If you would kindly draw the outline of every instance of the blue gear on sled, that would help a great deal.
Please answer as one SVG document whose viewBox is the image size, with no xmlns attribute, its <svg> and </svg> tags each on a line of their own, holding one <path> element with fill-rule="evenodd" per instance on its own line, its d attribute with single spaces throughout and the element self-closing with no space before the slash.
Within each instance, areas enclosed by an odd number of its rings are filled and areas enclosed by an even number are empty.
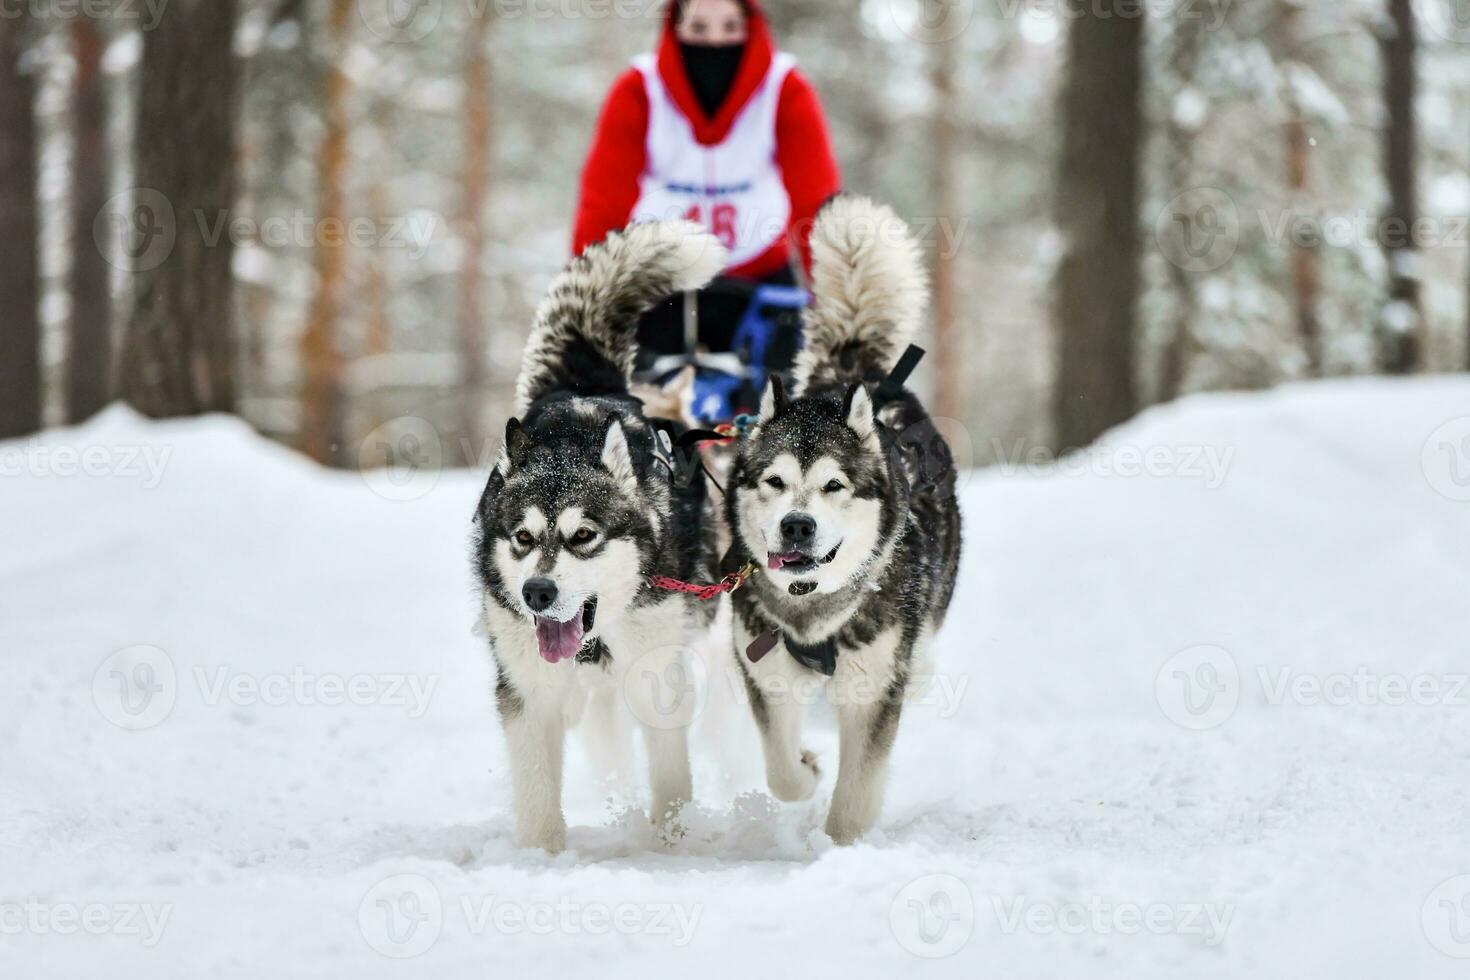
<svg viewBox="0 0 1470 980">
<path fill-rule="evenodd" d="M 696 425 L 715 426 L 755 410 L 770 375 L 788 373 L 802 344 L 802 316 L 811 296 L 805 289 L 778 283 L 755 284 L 738 280 L 717 280 L 701 292 L 677 295 L 642 320 L 639 329 L 639 362 L 634 374 L 638 381 L 663 386 L 685 370 L 694 369 L 690 413 Z"/>
<path fill-rule="evenodd" d="M 772 368 L 771 356 L 784 330 L 792 335 L 799 347 L 800 337 L 800 316 L 809 301 L 809 292 L 797 287 L 761 284 L 753 290 L 749 304 L 733 336 L 730 353 L 736 360 L 720 357 L 694 358 L 693 416 L 702 424 L 712 425 L 733 420 L 741 411 L 755 408 L 749 401 L 753 394 L 758 399 Z"/>
</svg>

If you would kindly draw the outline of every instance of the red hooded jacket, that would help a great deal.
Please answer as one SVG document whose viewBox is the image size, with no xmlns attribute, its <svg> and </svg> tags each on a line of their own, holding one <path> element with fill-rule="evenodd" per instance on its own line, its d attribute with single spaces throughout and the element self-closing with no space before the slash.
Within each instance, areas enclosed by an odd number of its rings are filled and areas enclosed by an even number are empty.
<svg viewBox="0 0 1470 980">
<path fill-rule="evenodd" d="M 762 95 L 777 55 L 765 17 L 756 0 L 748 0 L 749 28 L 745 54 L 730 91 L 715 118 L 706 118 L 685 72 L 675 32 L 675 4 L 670 4 L 655 62 L 658 85 L 653 85 L 636 66 L 618 77 L 603 109 L 582 175 L 573 246 L 575 254 L 628 224 L 645 193 L 645 182 L 666 176 L 650 173 L 651 110 L 649 87 L 661 88 L 700 146 L 712 152 L 726 141 L 747 108 Z M 810 271 L 809 236 L 818 208 L 840 189 L 840 178 L 819 99 L 810 83 L 794 68 L 785 74 L 775 104 L 774 162 L 791 208 L 786 228 L 765 251 L 725 271 L 728 276 L 762 280 L 789 265 L 792 240 Z M 718 221 L 694 208 L 689 215 L 721 233 Z"/>
</svg>

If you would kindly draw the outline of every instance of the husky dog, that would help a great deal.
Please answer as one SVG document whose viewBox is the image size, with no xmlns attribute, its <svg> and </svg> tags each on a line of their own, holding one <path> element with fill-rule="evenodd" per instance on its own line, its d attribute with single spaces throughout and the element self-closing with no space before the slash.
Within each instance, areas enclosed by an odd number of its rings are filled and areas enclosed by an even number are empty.
<svg viewBox="0 0 1470 980">
<path fill-rule="evenodd" d="M 725 265 L 725 252 L 715 239 L 687 221 L 634 225 L 589 249 L 556 279 L 537 315 L 519 376 L 516 411 L 477 510 L 476 571 L 482 586 L 484 619 L 498 672 L 496 698 L 509 749 L 518 845 L 557 852 L 565 848 L 566 827 L 560 801 L 564 734 L 591 698 L 607 705 L 624 699 L 643 728 L 651 772 L 653 820 L 661 824 L 692 794 L 685 728 L 660 722 L 667 710 L 649 684 L 625 683 L 631 666 L 655 678 L 679 669 L 691 631 L 707 623 L 715 605 L 651 587 L 650 576 L 707 581 L 714 557 L 703 474 L 674 458 L 671 437 L 677 424 L 648 420 L 629 389 L 639 315 L 675 291 L 701 288 Z"/>
<path fill-rule="evenodd" d="M 814 301 L 805 318 L 805 347 L 795 364 L 795 399 L 788 399 L 779 379 L 767 386 L 757 424 L 740 447 L 725 506 L 735 542 L 725 561 L 725 571 L 755 562 L 760 569 L 734 598 L 735 649 L 762 741 L 770 790 L 781 801 L 799 801 L 812 796 L 819 776 L 815 758 L 800 743 L 803 708 L 795 692 L 820 680 L 839 717 L 839 770 L 825 831 L 837 843 L 851 843 L 873 826 L 880 810 L 885 771 L 905 694 L 921 646 L 940 625 L 952 596 L 960 549 L 960 521 L 951 453 L 914 396 L 886 379 L 919 325 L 928 296 L 919 248 L 893 211 L 861 198 L 838 198 L 824 208 L 812 233 Z"/>
</svg>

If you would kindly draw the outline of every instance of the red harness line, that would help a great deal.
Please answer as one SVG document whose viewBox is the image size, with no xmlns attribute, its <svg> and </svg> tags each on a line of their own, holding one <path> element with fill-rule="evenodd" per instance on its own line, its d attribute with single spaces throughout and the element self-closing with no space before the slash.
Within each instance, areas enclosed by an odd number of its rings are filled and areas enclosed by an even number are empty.
<svg viewBox="0 0 1470 980">
<path fill-rule="evenodd" d="M 720 582 L 713 584 L 703 584 L 691 583 L 664 576 L 654 576 L 649 579 L 649 583 L 653 588 L 689 594 L 702 601 L 712 600 L 725 593 L 731 593 L 739 589 L 758 568 L 757 562 L 751 561 L 738 571 L 725 576 Z"/>
</svg>

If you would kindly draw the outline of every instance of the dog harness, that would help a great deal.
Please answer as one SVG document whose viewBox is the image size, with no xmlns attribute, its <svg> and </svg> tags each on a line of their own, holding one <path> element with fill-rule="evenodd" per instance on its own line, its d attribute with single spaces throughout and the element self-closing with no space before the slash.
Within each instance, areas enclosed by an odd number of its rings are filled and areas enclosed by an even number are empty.
<svg viewBox="0 0 1470 980">
<path fill-rule="evenodd" d="M 814 644 L 801 643 L 784 631 L 770 630 L 756 637 L 746 648 L 747 659 L 756 664 L 773 650 L 777 642 L 784 641 L 787 651 L 801 665 L 830 677 L 835 674 L 838 651 L 834 636 Z M 702 601 L 715 599 L 721 595 L 738 591 L 760 566 L 753 558 L 737 571 L 712 584 L 691 583 L 664 576 L 652 576 L 648 581 L 653 588 L 689 594 Z M 730 442 L 745 437 L 760 420 L 751 416 L 739 416 L 732 425 L 722 425 L 713 430 L 689 430 L 675 443 L 683 449 L 705 442 Z M 877 392 L 881 398 L 896 398 L 911 375 L 926 354 L 925 349 L 910 344 L 887 377 L 878 385 Z"/>
</svg>

